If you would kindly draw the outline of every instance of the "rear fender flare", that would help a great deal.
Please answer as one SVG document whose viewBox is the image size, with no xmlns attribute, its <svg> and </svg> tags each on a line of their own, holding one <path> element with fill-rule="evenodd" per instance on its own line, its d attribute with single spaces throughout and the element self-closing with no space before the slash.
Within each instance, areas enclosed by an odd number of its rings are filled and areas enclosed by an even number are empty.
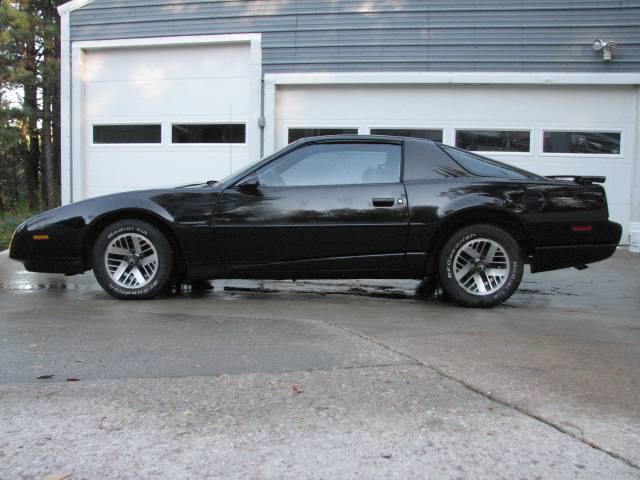
<svg viewBox="0 0 640 480">
<path fill-rule="evenodd" d="M 531 231 L 515 212 L 498 205 L 494 204 L 465 208 L 451 212 L 441 219 L 430 240 L 427 255 L 427 275 L 432 274 L 437 266 L 437 261 L 443 246 L 453 233 L 467 226 L 475 224 L 489 224 L 500 228 L 508 232 L 518 243 L 522 250 L 523 256 L 527 259 L 531 252 Z"/>
</svg>

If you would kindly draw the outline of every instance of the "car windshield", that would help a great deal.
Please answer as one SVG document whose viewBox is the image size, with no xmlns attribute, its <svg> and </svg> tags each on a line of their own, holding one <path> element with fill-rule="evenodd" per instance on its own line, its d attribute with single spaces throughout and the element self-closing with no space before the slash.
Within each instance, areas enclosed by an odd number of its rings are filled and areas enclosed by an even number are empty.
<svg viewBox="0 0 640 480">
<path fill-rule="evenodd" d="M 233 172 L 229 175 L 223 178 L 218 181 L 216 181 L 216 185 L 222 185 L 233 179 L 237 177 L 241 177 L 257 167 L 260 163 L 264 162 L 269 159 L 282 154 L 284 150 L 280 150 L 270 155 L 265 157 L 264 157 L 259 160 L 252 163 L 237 171 Z M 288 148 L 293 145 L 298 142 L 294 142 L 287 147 Z"/>
<path fill-rule="evenodd" d="M 266 157 L 252 163 L 241 169 L 233 172 L 229 175 L 218 181 L 216 181 L 215 185 L 220 185 L 224 184 L 233 178 L 237 176 L 241 176 L 255 168 L 259 164 L 264 161 L 268 157 Z"/>
</svg>

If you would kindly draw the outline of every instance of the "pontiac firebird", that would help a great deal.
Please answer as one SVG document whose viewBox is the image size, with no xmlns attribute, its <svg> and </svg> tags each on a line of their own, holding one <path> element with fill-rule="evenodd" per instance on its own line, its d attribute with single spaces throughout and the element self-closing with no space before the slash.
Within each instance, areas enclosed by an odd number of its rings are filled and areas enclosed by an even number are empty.
<svg viewBox="0 0 640 480">
<path fill-rule="evenodd" d="M 381 278 L 428 279 L 440 285 L 449 298 L 464 306 L 489 307 L 505 301 L 517 290 L 526 263 L 533 272 L 581 266 L 612 256 L 621 237 L 621 226 L 609 220 L 603 177 L 544 177 L 459 149 L 423 139 L 381 136 L 342 135 L 306 138 L 293 143 L 278 152 L 222 180 L 178 187 L 120 193 L 81 201 L 40 214 L 19 226 L 10 245 L 10 257 L 23 262 L 26 270 L 74 275 L 92 269 L 100 285 L 112 296 L 122 299 L 151 299 L 176 281 L 191 282 L 220 278 L 300 279 Z"/>
</svg>

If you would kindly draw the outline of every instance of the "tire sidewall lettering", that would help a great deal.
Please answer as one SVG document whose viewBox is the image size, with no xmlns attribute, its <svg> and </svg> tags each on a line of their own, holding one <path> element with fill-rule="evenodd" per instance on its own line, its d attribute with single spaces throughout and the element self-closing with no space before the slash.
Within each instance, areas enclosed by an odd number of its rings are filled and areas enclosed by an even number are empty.
<svg viewBox="0 0 640 480">
<path fill-rule="evenodd" d="M 519 262 L 515 261 L 511 261 L 510 264 L 511 268 L 511 272 L 507 281 L 501 288 L 501 289 L 490 296 L 495 299 L 499 299 L 508 294 L 508 293 L 512 287 L 518 276 L 518 271 L 520 267 Z"/>
<path fill-rule="evenodd" d="M 454 279 L 453 266 L 453 261 L 457 252 L 461 247 L 461 246 L 474 239 L 478 237 L 478 235 L 474 233 L 470 233 L 463 236 L 450 250 L 446 260 L 446 269 L 447 277 L 452 280 Z"/>
<path fill-rule="evenodd" d="M 149 238 L 148 231 L 140 227 L 127 226 L 123 226 L 116 229 L 110 232 L 107 237 L 110 242 L 113 238 L 124 233 L 135 232 Z"/>
<path fill-rule="evenodd" d="M 119 295 L 128 296 L 139 296 L 148 294 L 152 289 L 158 285 L 158 281 L 156 278 L 152 283 L 140 289 L 134 290 L 125 289 L 115 284 L 110 281 L 108 285 L 109 289 Z"/>
</svg>

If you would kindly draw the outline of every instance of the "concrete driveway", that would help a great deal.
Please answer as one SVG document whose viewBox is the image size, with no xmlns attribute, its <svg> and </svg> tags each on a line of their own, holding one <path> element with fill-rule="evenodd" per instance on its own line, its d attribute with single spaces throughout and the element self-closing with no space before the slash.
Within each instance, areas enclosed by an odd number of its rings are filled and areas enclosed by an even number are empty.
<svg viewBox="0 0 640 480">
<path fill-rule="evenodd" d="M 569 270 L 526 276 L 520 290 L 507 304 L 490 310 L 464 309 L 415 295 L 417 282 L 375 281 L 315 282 L 216 282 L 214 291 L 204 294 L 183 293 L 148 302 L 119 302 L 103 293 L 90 275 L 69 278 L 27 273 L 3 254 L 0 259 L 0 478 L 205 478 L 617 478 L 640 478 L 640 257 L 621 250 L 617 255 L 584 271 Z"/>
</svg>

